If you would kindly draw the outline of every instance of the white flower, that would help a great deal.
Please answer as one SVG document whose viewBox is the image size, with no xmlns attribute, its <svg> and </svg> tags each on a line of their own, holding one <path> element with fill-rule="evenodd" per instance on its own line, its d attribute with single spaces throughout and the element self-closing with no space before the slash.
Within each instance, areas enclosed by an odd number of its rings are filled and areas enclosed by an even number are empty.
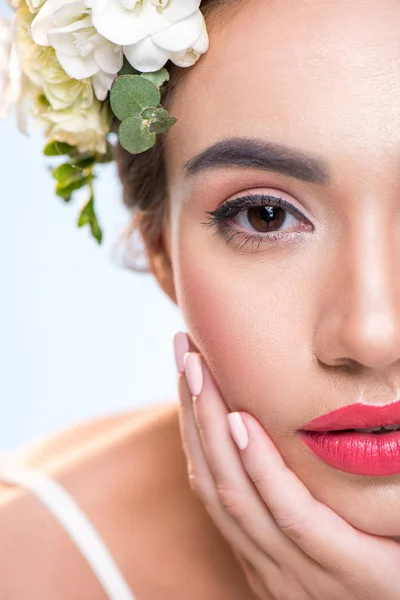
<svg viewBox="0 0 400 600">
<path fill-rule="evenodd" d="M 208 49 L 209 45 L 209 40 L 205 21 L 203 17 L 203 24 L 201 32 L 197 40 L 192 46 L 185 50 L 171 53 L 170 58 L 171 61 L 178 66 L 183 67 L 188 67 L 193 65 L 200 58 L 201 54 L 205 53 Z"/>
<path fill-rule="evenodd" d="M 91 106 L 87 109 L 83 109 L 79 103 L 64 110 L 54 110 L 49 106 L 44 103 L 37 102 L 34 113 L 37 118 L 37 123 L 45 127 L 45 134 L 49 141 L 58 141 L 67 143 L 75 147 L 81 152 L 97 152 L 104 154 L 107 148 L 106 139 L 110 129 L 112 117 L 108 103 L 94 100 Z"/>
<path fill-rule="evenodd" d="M 208 38 L 204 18 L 199 8 L 201 0 L 86 0 L 86 4 L 91 5 L 93 23 L 98 32 L 106 38 L 115 43 L 123 46 L 124 54 L 132 66 L 138 70 L 148 72 L 158 70 L 164 66 L 169 59 L 181 66 L 191 66 L 208 48 Z"/>
<path fill-rule="evenodd" d="M 23 0 L 6 0 L 6 3 L 12 8 L 17 9 L 22 4 Z"/>
<path fill-rule="evenodd" d="M 22 69 L 31 82 L 45 95 L 54 110 L 62 110 L 79 101 L 83 108 L 88 108 L 93 101 L 93 91 L 92 84 L 90 79 L 79 80 L 71 78 L 61 66 L 53 48 L 35 44 L 31 36 L 31 24 L 33 17 L 26 8 L 16 12 L 16 45 Z"/>
<path fill-rule="evenodd" d="M 0 21 L 0 118 L 5 118 L 8 114 L 13 101 L 13 94 L 11 78 L 11 56 L 13 44 L 13 35 L 11 22 L 1 18 Z"/>
<path fill-rule="evenodd" d="M 28 7 L 31 13 L 33 14 L 37 13 L 46 1 L 47 0 L 25 0 L 26 4 Z M 17 0 L 12 0 L 15 1 Z"/>
<path fill-rule="evenodd" d="M 90 10 L 85 4 L 83 0 L 47 0 L 32 22 L 32 36 L 37 45 L 54 47 L 58 61 L 68 75 L 74 79 L 79 80 L 91 78 L 96 97 L 100 100 L 104 100 L 107 96 L 114 78 L 121 68 L 123 63 L 123 56 L 121 47 L 111 42 L 99 34 L 93 26 Z"/>
<path fill-rule="evenodd" d="M 16 21 L 10 22 L 4 19 L 0 19 L 0 119 L 4 118 L 8 115 L 11 108 L 15 108 L 15 114 L 17 125 L 20 131 L 25 134 L 27 133 L 27 122 L 33 100 L 37 96 L 39 92 L 21 70 L 14 37 Z"/>
</svg>

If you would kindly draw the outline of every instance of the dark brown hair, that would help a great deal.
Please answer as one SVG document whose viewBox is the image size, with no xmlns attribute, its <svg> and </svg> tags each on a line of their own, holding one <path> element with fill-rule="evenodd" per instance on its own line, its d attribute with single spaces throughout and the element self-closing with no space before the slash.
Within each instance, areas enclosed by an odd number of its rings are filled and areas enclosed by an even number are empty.
<svg viewBox="0 0 400 600">
<path fill-rule="evenodd" d="M 123 243 L 130 242 L 135 234 L 139 233 L 146 250 L 155 249 L 159 243 L 161 234 L 167 215 L 167 205 L 165 195 L 166 182 L 165 177 L 163 134 L 157 136 L 156 144 L 149 150 L 141 154 L 133 155 L 126 151 L 118 144 L 115 149 L 115 154 L 119 176 L 123 187 L 123 202 L 132 212 L 131 222 L 123 237 Z M 161 88 L 161 103 L 167 110 L 174 91 L 179 85 L 180 80 L 185 76 L 186 69 L 178 67 L 169 61 L 166 66 L 170 74 L 170 81 Z M 201 9 L 208 27 L 227 9 L 237 4 L 239 0 L 202 0 Z M 126 251 L 124 255 L 124 264 L 139 272 L 148 272 L 148 268 L 143 268 L 132 262 L 133 255 Z M 130 244 L 126 244 L 126 250 Z"/>
</svg>

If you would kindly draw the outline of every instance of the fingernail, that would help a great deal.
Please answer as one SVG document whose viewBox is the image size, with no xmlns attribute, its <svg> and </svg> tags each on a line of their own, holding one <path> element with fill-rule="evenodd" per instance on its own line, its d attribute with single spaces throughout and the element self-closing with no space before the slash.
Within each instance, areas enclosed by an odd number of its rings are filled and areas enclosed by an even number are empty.
<svg viewBox="0 0 400 600">
<path fill-rule="evenodd" d="M 228 419 L 228 423 L 232 436 L 238 447 L 242 450 L 246 448 L 249 440 L 247 430 L 242 417 L 239 412 L 234 412 L 227 415 Z"/>
<path fill-rule="evenodd" d="M 184 354 L 189 351 L 189 346 L 188 337 L 185 333 L 181 332 L 177 332 L 174 336 L 174 349 L 175 359 L 177 370 L 183 373 L 185 372 L 184 358 Z"/>
<path fill-rule="evenodd" d="M 184 356 L 185 371 L 189 387 L 192 395 L 197 397 L 201 392 L 203 385 L 203 376 L 200 357 L 198 353 L 190 352 L 186 352 Z"/>
</svg>

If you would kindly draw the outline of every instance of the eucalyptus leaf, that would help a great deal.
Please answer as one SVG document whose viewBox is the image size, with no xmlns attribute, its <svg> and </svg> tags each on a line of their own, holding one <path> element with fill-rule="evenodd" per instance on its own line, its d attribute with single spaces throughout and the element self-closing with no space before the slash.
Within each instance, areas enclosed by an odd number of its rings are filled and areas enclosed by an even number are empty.
<svg viewBox="0 0 400 600">
<path fill-rule="evenodd" d="M 149 119 L 149 131 L 153 133 L 159 134 L 164 132 L 168 130 L 177 120 L 177 119 L 169 114 L 165 109 L 161 108 L 157 108 L 152 111 L 151 116 L 145 117 L 145 111 L 147 115 L 147 111 L 150 109 L 145 109 L 142 114 L 142 116 Z"/>
<path fill-rule="evenodd" d="M 156 134 L 149 131 L 149 129 L 145 124 L 141 117 L 129 117 L 120 124 L 118 132 L 119 140 L 122 147 L 132 154 L 138 154 L 147 150 L 153 146 L 156 140 Z"/>
<path fill-rule="evenodd" d="M 119 76 L 127 74 L 140 74 L 141 72 L 134 68 L 128 61 L 124 55 L 123 65 L 118 74 Z"/>
<path fill-rule="evenodd" d="M 54 141 L 47 144 L 44 148 L 43 153 L 47 156 L 52 156 L 71 155 L 75 151 L 74 147 L 66 143 Z"/>
<path fill-rule="evenodd" d="M 164 82 L 169 81 L 170 77 L 169 73 L 165 68 L 161 68 L 161 69 L 155 72 L 146 72 L 141 74 L 141 77 L 147 79 L 152 82 L 158 87 L 160 87 Z"/>
<path fill-rule="evenodd" d="M 110 101 L 112 110 L 117 117 L 122 121 L 127 118 L 140 114 L 141 110 L 146 107 L 157 106 L 160 102 L 161 97 L 159 89 L 149 80 L 139 75 L 122 75 L 115 79 L 110 92 Z"/>
<path fill-rule="evenodd" d="M 121 121 L 129 117 L 140 114 L 141 110 L 141 106 L 135 101 L 133 96 L 128 94 L 127 92 L 123 92 L 118 88 L 117 87 L 115 91 L 111 88 L 110 99 L 110 104 L 113 112 L 116 117 Z"/>
</svg>

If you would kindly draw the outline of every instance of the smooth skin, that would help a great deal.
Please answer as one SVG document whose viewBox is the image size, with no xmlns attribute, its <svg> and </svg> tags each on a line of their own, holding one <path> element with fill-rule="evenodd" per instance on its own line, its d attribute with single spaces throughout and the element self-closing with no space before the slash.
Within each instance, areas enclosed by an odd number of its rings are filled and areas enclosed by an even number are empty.
<svg viewBox="0 0 400 600">
<path fill-rule="evenodd" d="M 246 0 L 223 12 L 210 26 L 210 49 L 187 74 L 176 91 L 169 109 L 178 119 L 166 137 L 169 216 L 163 233 L 167 258 L 158 257 L 155 266 L 168 294 L 180 307 L 191 338 L 206 361 L 230 411 L 245 411 L 254 416 L 268 433 L 288 467 L 299 477 L 313 496 L 363 532 L 392 537 L 400 536 L 400 476 L 380 477 L 357 476 L 332 468 L 313 454 L 302 440 L 298 430 L 315 417 L 354 403 L 387 404 L 400 397 L 400 4 L 397 0 Z M 274 164 L 266 165 L 265 148 L 250 165 L 249 152 L 240 164 L 227 164 L 234 153 L 218 150 L 200 171 L 187 169 L 208 148 L 232 137 L 283 146 L 308 157 L 303 169 L 279 171 L 279 160 L 288 155 L 275 149 Z M 208 227 L 208 212 L 249 194 L 273 196 L 287 201 L 290 207 L 276 214 L 267 233 L 258 209 L 245 209 L 229 219 L 230 231 Z"/>
<path fill-rule="evenodd" d="M 305 486 L 285 464 L 271 440 L 257 420 L 250 413 L 240 412 L 248 434 L 248 446 L 239 450 L 228 429 L 228 409 L 204 360 L 186 335 L 188 352 L 183 355 L 178 353 L 185 343 L 177 344 L 177 366 L 184 370 L 179 370 L 180 426 L 192 489 L 201 499 L 215 523 L 235 550 L 254 593 L 261 600 L 374 600 L 378 599 L 395 600 L 400 597 L 400 583 L 398 575 L 400 563 L 400 546 L 394 540 L 361 532 L 353 527 L 333 511 L 313 498 Z M 201 391 L 194 394 L 185 375 L 191 367 L 198 384 L 200 368 L 202 382 Z"/>
<path fill-rule="evenodd" d="M 210 26 L 210 49 L 184 76 L 168 109 L 179 120 L 165 135 L 168 215 L 160 245 L 147 249 L 151 268 L 162 289 L 181 309 L 194 350 L 208 367 L 219 393 L 211 392 L 211 376 L 193 407 L 180 375 L 180 394 L 187 418 L 180 431 L 178 404 L 157 411 L 143 420 L 130 415 L 93 433 L 89 423 L 79 443 L 72 434 L 52 453 L 50 443 L 37 460 L 26 455 L 25 462 L 56 477 L 79 502 L 105 540 L 139 600 L 266 600 L 363 599 L 397 597 L 400 477 L 357 477 L 332 468 L 314 456 L 299 438 L 298 428 L 319 415 L 354 402 L 384 404 L 400 397 L 400 74 L 400 3 L 396 0 L 234 0 Z M 0 496 L 0 590 L 17 600 L 104 600 L 97 583 L 76 549 L 45 508 L 26 493 L 5 489 Z M 263 167 L 217 165 L 218 153 L 208 169 L 189 174 L 184 166 L 211 145 L 233 136 L 288 146 L 322 163 L 328 176 L 311 181 Z M 233 242 L 203 225 L 209 211 L 248 193 L 264 193 L 283 198 L 303 216 L 288 211 L 279 228 L 279 241 L 256 231 L 243 213 L 231 220 L 237 234 Z M 249 447 L 240 453 L 227 433 L 226 411 L 244 414 L 251 438 Z M 257 235 L 257 244 L 243 246 L 244 234 Z M 200 448 L 194 417 L 207 437 Z M 223 492 L 221 502 L 209 473 Z M 252 592 L 245 571 L 252 574 Z"/>
</svg>

